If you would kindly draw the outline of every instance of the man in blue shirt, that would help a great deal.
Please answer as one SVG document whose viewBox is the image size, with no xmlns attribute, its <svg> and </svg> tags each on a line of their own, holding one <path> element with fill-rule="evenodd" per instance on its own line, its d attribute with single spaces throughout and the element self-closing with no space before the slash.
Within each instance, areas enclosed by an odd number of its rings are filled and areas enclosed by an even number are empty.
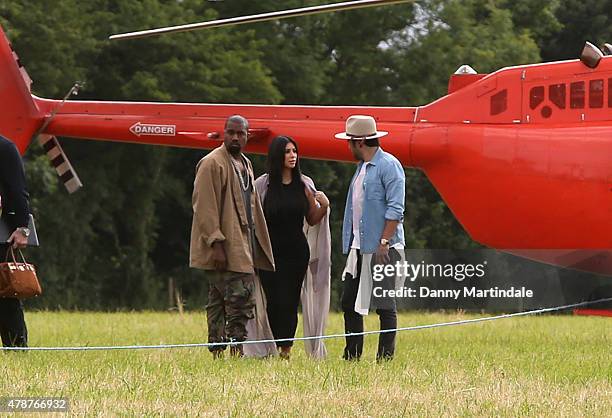
<svg viewBox="0 0 612 418">
<path fill-rule="evenodd" d="M 405 174 L 400 162 L 392 155 L 382 150 L 378 138 L 385 136 L 387 132 L 377 131 L 375 120 L 371 116 L 353 115 L 346 120 L 346 132 L 334 135 L 338 139 L 347 140 L 352 154 L 360 162 L 354 175 L 348 192 L 343 221 L 343 253 L 348 255 L 347 264 L 343 276 L 344 282 L 342 300 L 346 333 L 363 333 L 363 316 L 368 313 L 371 301 L 380 319 L 381 330 L 397 328 L 397 320 L 395 299 L 391 297 L 380 297 L 380 290 L 372 296 L 373 284 L 387 290 L 395 289 L 396 274 L 385 275 L 380 284 L 376 278 L 374 284 L 372 280 L 372 271 L 382 271 L 383 265 L 392 264 L 404 259 L 404 236 L 403 223 L 405 192 Z M 380 333 L 377 360 L 392 359 L 394 353 L 396 332 Z M 343 357 L 348 360 L 359 359 L 363 348 L 363 336 L 346 337 L 346 344 Z"/>
</svg>

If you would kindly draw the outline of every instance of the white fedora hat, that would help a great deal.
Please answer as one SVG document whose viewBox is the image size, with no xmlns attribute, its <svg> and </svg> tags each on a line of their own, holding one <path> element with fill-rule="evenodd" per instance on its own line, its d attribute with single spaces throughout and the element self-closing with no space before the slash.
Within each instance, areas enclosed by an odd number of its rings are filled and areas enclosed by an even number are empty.
<svg viewBox="0 0 612 418">
<path fill-rule="evenodd" d="M 362 140 L 378 138 L 385 136 L 389 133 L 385 131 L 377 131 L 376 122 L 372 116 L 364 115 L 351 115 L 346 121 L 346 132 L 335 134 L 335 138 L 345 140 Z"/>
</svg>

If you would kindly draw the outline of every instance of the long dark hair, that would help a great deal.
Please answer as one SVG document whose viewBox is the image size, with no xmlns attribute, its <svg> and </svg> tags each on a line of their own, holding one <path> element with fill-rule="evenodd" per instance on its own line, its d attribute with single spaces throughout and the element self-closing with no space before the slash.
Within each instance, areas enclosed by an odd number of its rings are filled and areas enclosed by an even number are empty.
<svg viewBox="0 0 612 418">
<path fill-rule="evenodd" d="M 295 167 L 292 170 L 292 187 L 299 187 L 300 190 L 303 190 L 305 186 L 301 178 L 301 172 L 299 162 L 299 155 L 298 146 L 294 139 L 288 136 L 277 136 L 271 142 L 268 150 L 267 163 L 268 181 L 269 183 L 264 204 L 264 209 L 267 214 L 274 216 L 279 213 L 281 203 L 279 197 L 281 193 L 282 183 L 282 175 L 284 166 L 286 145 L 290 143 L 294 145 L 298 154 Z M 305 207 L 308 204 L 304 193 L 300 194 L 304 196 Z"/>
</svg>

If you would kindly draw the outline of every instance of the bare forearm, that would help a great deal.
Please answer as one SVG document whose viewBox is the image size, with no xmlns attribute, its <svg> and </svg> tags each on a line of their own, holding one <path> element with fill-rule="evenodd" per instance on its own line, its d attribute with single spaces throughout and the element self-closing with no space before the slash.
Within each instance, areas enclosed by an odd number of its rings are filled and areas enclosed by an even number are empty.
<svg viewBox="0 0 612 418">
<path fill-rule="evenodd" d="M 323 218 L 326 215 L 327 211 L 327 207 L 321 206 L 313 206 L 315 207 L 311 207 L 306 218 L 309 225 L 314 226 L 312 225 L 317 225 Z"/>
<path fill-rule="evenodd" d="M 314 194 L 306 187 L 306 195 L 309 205 L 309 209 L 306 218 L 307 221 L 310 226 L 317 225 L 325 216 L 329 207 L 329 201 L 326 196 L 322 192 L 318 192 Z"/>
<path fill-rule="evenodd" d="M 390 240 L 395 234 L 399 223 L 399 221 L 393 220 L 385 220 L 385 224 L 381 238 L 382 239 Z"/>
</svg>

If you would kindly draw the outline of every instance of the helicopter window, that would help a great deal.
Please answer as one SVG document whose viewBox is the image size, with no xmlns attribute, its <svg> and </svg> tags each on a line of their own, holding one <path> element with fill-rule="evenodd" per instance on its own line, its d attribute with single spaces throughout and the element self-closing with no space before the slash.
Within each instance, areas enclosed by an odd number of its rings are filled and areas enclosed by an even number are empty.
<svg viewBox="0 0 612 418">
<path fill-rule="evenodd" d="M 497 115 L 504 112 L 507 108 L 507 89 L 505 89 L 491 96 L 490 111 L 491 115 Z"/>
<path fill-rule="evenodd" d="M 566 109 L 566 84 L 555 84 L 549 86 L 549 97 L 550 101 L 554 104 L 560 109 Z"/>
<path fill-rule="evenodd" d="M 589 83 L 589 108 L 603 108 L 603 102 L 604 96 L 603 92 L 604 88 L 604 84 L 603 79 L 599 79 L 595 80 L 591 80 Z"/>
<path fill-rule="evenodd" d="M 585 82 L 575 82 L 570 84 L 570 107 L 573 109 L 584 108 L 585 102 Z"/>
<path fill-rule="evenodd" d="M 536 86 L 538 87 L 533 87 L 530 92 L 530 107 L 533 111 L 536 107 L 544 101 L 544 93 L 545 91 L 543 86 Z"/>
</svg>

